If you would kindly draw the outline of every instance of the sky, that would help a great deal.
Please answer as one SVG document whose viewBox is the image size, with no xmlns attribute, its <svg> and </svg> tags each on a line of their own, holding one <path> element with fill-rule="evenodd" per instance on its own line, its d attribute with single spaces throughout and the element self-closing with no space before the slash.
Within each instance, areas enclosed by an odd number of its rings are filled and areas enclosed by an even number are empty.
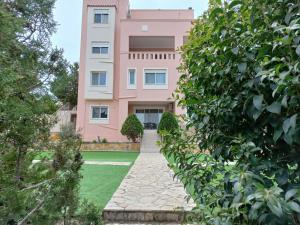
<svg viewBox="0 0 300 225">
<path fill-rule="evenodd" d="M 81 31 L 82 9 L 82 0 L 57 0 L 54 12 L 54 17 L 58 25 L 56 34 L 53 35 L 52 40 L 53 45 L 59 48 L 64 48 L 64 54 L 68 61 L 72 62 L 79 62 L 80 46 Z M 133 9 L 186 9 L 189 7 L 193 7 L 195 11 L 195 16 L 197 17 L 203 13 L 208 7 L 208 0 L 130 0 L 130 7 Z"/>
</svg>

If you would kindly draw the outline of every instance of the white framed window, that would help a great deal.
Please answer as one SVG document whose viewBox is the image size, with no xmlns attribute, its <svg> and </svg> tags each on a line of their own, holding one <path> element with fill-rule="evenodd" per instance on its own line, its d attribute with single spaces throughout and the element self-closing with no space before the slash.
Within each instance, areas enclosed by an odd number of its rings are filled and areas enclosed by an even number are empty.
<svg viewBox="0 0 300 225">
<path fill-rule="evenodd" d="M 168 82 L 168 78 L 167 69 L 145 69 L 144 72 L 144 87 L 148 88 L 159 89 L 167 89 Z"/>
<path fill-rule="evenodd" d="M 128 69 L 128 78 L 127 85 L 128 89 L 136 89 L 137 78 L 136 77 L 136 69 L 132 68 Z"/>
<path fill-rule="evenodd" d="M 109 43 L 107 42 L 93 42 L 92 45 L 92 53 L 93 55 L 97 55 L 101 56 L 108 57 L 109 53 Z"/>
<path fill-rule="evenodd" d="M 91 119 L 94 120 L 108 120 L 109 116 L 109 110 L 108 106 L 91 106 Z"/>
<path fill-rule="evenodd" d="M 107 86 L 107 72 L 105 71 L 100 71 L 98 72 L 95 71 L 91 72 L 91 86 Z"/>
<path fill-rule="evenodd" d="M 108 24 L 109 22 L 109 10 L 107 9 L 98 9 L 94 10 L 94 23 L 97 24 Z"/>
</svg>

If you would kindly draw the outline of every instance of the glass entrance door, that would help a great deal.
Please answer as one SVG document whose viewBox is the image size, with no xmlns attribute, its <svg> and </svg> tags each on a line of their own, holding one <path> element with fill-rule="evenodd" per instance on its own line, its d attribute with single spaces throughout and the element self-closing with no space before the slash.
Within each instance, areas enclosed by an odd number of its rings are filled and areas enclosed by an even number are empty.
<svg viewBox="0 0 300 225">
<path fill-rule="evenodd" d="M 164 109 L 154 109 L 156 108 L 149 109 L 145 108 L 147 109 L 136 109 L 136 115 L 137 117 L 141 122 L 144 126 L 145 129 L 157 129 L 159 123 L 162 116 L 163 110 Z"/>
</svg>

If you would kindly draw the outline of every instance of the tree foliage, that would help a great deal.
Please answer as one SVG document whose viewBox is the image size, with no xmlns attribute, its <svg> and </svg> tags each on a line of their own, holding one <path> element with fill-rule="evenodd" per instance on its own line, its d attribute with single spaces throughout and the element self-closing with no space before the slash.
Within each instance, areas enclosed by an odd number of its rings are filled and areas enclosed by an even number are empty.
<svg viewBox="0 0 300 225">
<path fill-rule="evenodd" d="M 68 104 L 72 107 L 77 106 L 78 90 L 79 66 L 78 62 L 73 64 L 74 65 L 69 65 L 68 61 L 63 60 L 59 60 L 62 62 L 59 66 L 61 68 L 56 70 L 53 82 L 51 84 L 51 92 L 55 95 L 58 100 L 64 104 Z M 57 55 L 54 57 L 59 57 L 63 58 L 62 53 L 64 52 L 60 51 L 57 51 Z"/>
<path fill-rule="evenodd" d="M 61 58 L 56 57 L 58 50 L 52 49 L 49 36 L 55 31 L 55 24 L 52 13 L 55 0 L 11 0 L 9 1 L 0 1 L 0 224 L 6 225 L 41 224 L 55 224 L 59 221 L 68 224 L 78 205 L 78 186 L 80 178 L 79 170 L 82 163 L 79 151 L 80 139 L 76 136 L 67 136 L 62 141 L 52 145 L 49 141 L 49 130 L 53 125 L 52 116 L 57 110 L 57 103 L 49 93 L 48 88 L 62 63 Z M 39 163 L 31 162 L 45 149 L 52 149 L 54 153 L 53 164 L 46 159 Z"/>
<path fill-rule="evenodd" d="M 277 225 L 300 224 L 299 160 L 300 156 L 300 121 L 299 117 L 300 107 L 300 5 L 298 0 L 246 0 L 220 1 L 216 0 L 211 2 L 209 11 L 198 19 L 190 33 L 189 41 L 182 49 L 183 62 L 181 66 L 182 75 L 178 87 L 178 99 L 181 105 L 188 108 L 187 129 L 194 128 L 194 132 L 180 130 L 164 138 L 163 150 L 169 154 L 174 154 L 179 170 L 177 174 L 185 184 L 193 186 L 193 196 L 198 204 L 197 211 L 201 224 L 260 224 Z M 194 154 L 186 152 L 196 142 L 202 153 Z M 210 151 L 210 155 L 199 157 L 205 151 Z"/>
<path fill-rule="evenodd" d="M 123 135 L 127 137 L 129 139 L 127 140 L 132 140 L 135 144 L 138 140 L 138 139 L 142 137 L 144 132 L 144 129 L 142 124 L 136 116 L 135 114 L 131 114 L 133 115 L 129 115 L 122 126 L 121 133 Z"/>
<path fill-rule="evenodd" d="M 177 129 L 178 129 L 179 125 L 177 119 L 176 119 L 174 114 L 170 112 L 164 112 L 161 119 L 159 124 L 158 127 L 158 133 L 163 132 L 161 131 L 166 131 L 171 132 Z"/>
</svg>

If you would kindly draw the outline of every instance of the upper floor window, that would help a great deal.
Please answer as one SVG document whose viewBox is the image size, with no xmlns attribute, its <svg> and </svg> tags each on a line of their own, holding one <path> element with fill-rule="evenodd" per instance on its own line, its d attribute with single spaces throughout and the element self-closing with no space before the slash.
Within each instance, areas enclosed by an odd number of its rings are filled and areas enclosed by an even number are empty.
<svg viewBox="0 0 300 225">
<path fill-rule="evenodd" d="M 128 72 L 128 89 L 135 89 L 136 87 L 136 69 L 129 69 Z"/>
<path fill-rule="evenodd" d="M 99 55 L 107 56 L 109 53 L 109 43 L 105 42 L 93 42 L 92 45 L 92 54 Z"/>
<path fill-rule="evenodd" d="M 106 86 L 107 84 L 107 73 L 106 71 L 102 71 L 100 72 L 92 72 L 91 75 L 91 85 L 94 86 Z"/>
<path fill-rule="evenodd" d="M 108 106 L 93 106 L 91 107 L 92 113 L 92 119 L 108 119 Z"/>
<path fill-rule="evenodd" d="M 94 23 L 97 24 L 108 24 L 109 20 L 109 10 L 95 10 L 94 13 Z"/>
<path fill-rule="evenodd" d="M 167 83 L 167 72 L 164 68 L 164 70 L 145 70 L 145 85 L 166 85 Z"/>
</svg>

